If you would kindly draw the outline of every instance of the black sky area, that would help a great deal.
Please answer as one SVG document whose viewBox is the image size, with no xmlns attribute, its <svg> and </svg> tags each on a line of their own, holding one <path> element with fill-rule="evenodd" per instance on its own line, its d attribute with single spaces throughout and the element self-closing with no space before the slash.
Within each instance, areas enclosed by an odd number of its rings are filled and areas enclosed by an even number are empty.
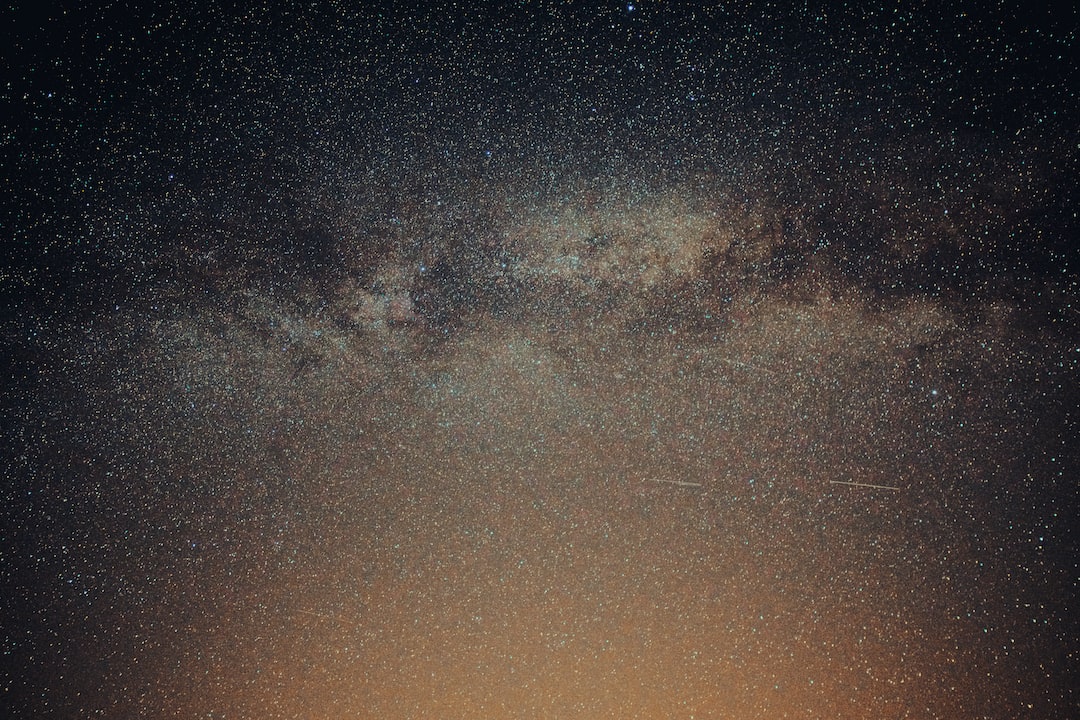
<svg viewBox="0 0 1080 720">
<path fill-rule="evenodd" d="M 1080 714 L 1077 530 L 1080 337 L 1077 10 L 1029 3 L 704 3 L 648 2 L 19 4 L 0 9 L 0 166 L 3 174 L 1 292 L 0 706 L 12 718 L 1071 718 Z"/>
</svg>

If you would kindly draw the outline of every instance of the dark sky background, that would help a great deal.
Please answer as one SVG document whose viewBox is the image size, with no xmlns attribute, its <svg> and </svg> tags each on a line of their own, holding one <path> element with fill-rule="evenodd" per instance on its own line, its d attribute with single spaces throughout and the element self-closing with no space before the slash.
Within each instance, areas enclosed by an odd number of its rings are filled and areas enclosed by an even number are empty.
<svg viewBox="0 0 1080 720">
<path fill-rule="evenodd" d="M 0 115 L 2 161 L 0 592 L 0 700 L 13 718 L 1071 718 L 1080 715 L 1078 583 L 1080 296 L 1078 12 L 1022 3 L 684 3 L 639 2 L 158 4 L 5 7 Z"/>
</svg>

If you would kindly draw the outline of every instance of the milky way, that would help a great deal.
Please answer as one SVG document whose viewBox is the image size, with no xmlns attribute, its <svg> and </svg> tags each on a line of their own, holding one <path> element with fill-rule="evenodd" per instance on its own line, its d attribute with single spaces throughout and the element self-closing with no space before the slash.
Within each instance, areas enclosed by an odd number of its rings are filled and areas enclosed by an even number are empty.
<svg viewBox="0 0 1080 720">
<path fill-rule="evenodd" d="M 4 211 L 3 334 L 2 689 L 12 717 L 473 718 L 1071 718 L 1078 712 L 1077 428 L 1080 304 L 1077 270 L 1077 15 L 998 11 L 749 7 L 732 12 L 674 3 L 540 3 L 476 10 L 452 5 L 354 10 L 275 3 L 251 12 L 211 9 L 35 14 L 7 10 L 2 160 L 11 205 Z"/>
</svg>

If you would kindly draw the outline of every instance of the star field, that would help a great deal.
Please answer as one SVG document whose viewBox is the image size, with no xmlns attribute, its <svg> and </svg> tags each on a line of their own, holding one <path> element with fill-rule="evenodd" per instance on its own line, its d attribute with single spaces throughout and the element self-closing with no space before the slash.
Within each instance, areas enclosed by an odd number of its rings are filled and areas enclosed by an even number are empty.
<svg viewBox="0 0 1080 720">
<path fill-rule="evenodd" d="M 0 516 L 0 699 L 10 717 L 197 718 L 1070 718 L 1078 713 L 1077 427 L 1080 314 L 1077 269 L 1077 13 L 1028 8 L 752 4 L 528 2 L 495 4 L 327 4 L 31 10 L 6 8 L 0 145 L 8 202 L 2 212 L 3 501 Z"/>
</svg>

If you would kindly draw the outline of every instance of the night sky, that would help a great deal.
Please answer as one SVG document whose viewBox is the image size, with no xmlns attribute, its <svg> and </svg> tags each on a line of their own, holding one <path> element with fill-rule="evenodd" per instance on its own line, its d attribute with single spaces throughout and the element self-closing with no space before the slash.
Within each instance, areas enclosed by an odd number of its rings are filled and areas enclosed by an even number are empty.
<svg viewBox="0 0 1080 720">
<path fill-rule="evenodd" d="M 263 5 L 143 3 L 79 10 L 41 2 L 2 9 L 0 268 L 0 700 L 12 718 L 1080 718 L 1080 250 L 1080 78 L 1076 10 L 1041 11 L 1037 3 L 801 3 L 560 2 L 388 4 L 267 2 Z"/>
</svg>

